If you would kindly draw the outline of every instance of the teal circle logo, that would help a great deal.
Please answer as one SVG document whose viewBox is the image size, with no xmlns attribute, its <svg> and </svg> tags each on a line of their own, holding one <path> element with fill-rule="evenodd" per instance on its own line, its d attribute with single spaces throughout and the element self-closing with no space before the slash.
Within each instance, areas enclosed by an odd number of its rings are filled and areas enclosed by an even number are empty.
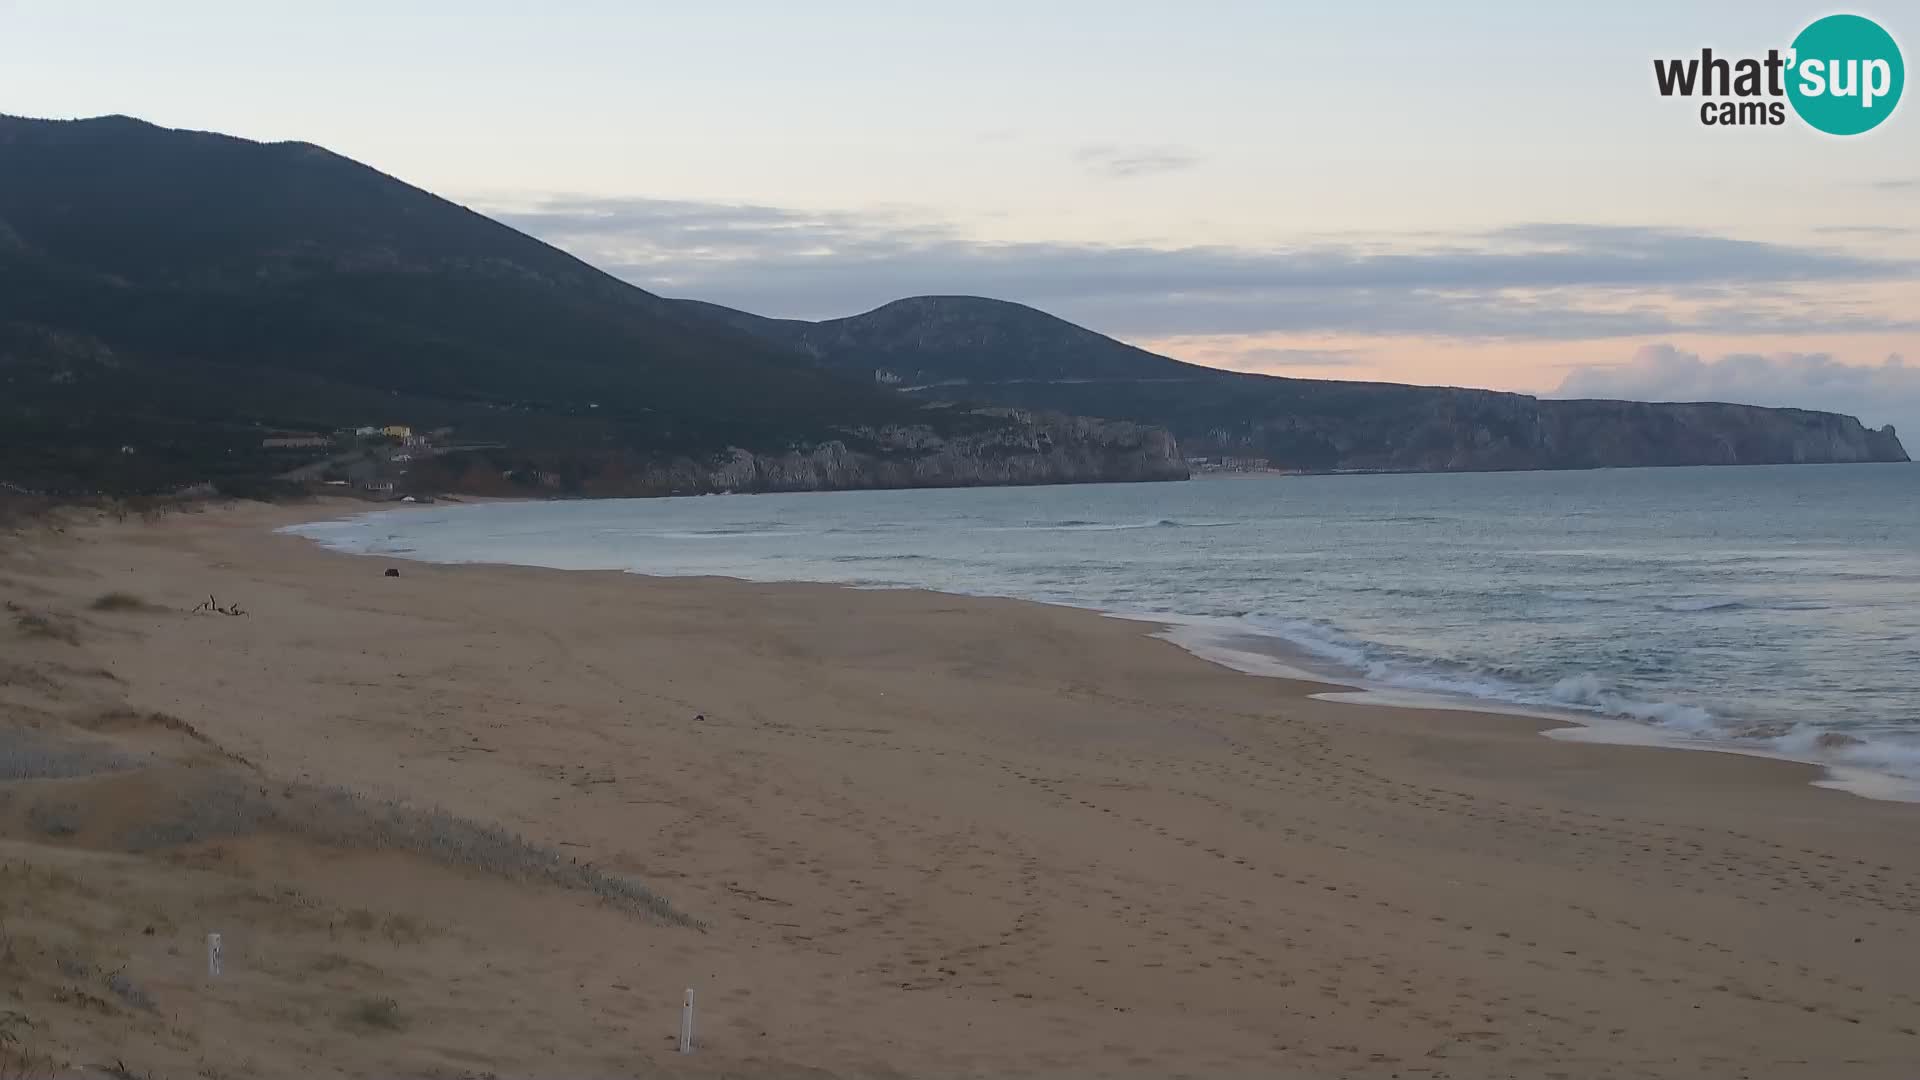
<svg viewBox="0 0 1920 1080">
<path fill-rule="evenodd" d="M 1887 31 L 1870 19 L 1848 13 L 1821 18 L 1803 29 L 1792 43 L 1793 57 L 1787 93 L 1794 110 L 1808 125 L 1831 135 L 1856 135 L 1872 129 L 1884 121 L 1898 104 L 1904 85 L 1904 64 L 1898 45 Z"/>
</svg>

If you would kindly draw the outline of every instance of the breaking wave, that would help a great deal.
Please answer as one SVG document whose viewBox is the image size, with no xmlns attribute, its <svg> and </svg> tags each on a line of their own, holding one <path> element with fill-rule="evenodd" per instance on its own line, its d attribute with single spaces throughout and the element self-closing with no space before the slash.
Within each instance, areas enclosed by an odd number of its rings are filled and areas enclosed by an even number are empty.
<svg viewBox="0 0 1920 1080">
<path fill-rule="evenodd" d="M 1718 714 L 1696 703 L 1648 698 L 1622 688 L 1601 672 L 1585 671 L 1552 678 L 1529 678 L 1527 673 L 1507 666 L 1449 663 L 1354 638 L 1323 621 L 1247 614 L 1225 619 L 1160 618 L 1181 630 L 1164 636 L 1203 658 L 1256 673 L 1315 677 L 1365 690 L 1409 691 L 1444 703 L 1447 699 L 1509 707 L 1578 724 L 1585 718 L 1629 721 L 1648 730 L 1647 739 L 1621 738 L 1617 728 L 1612 740 L 1657 745 L 1710 745 L 1816 764 L 1873 770 L 1920 783 L 1920 733 L 1897 731 L 1844 732 L 1812 724 L 1792 724 L 1782 729 Z M 1266 653 L 1256 643 L 1263 638 L 1279 644 L 1270 654 L 1282 663 L 1268 671 L 1247 663 L 1248 655 Z M 1904 790 L 1891 797 L 1912 798 L 1912 791 Z M 1419 696 L 1402 703 L 1420 703 Z"/>
</svg>

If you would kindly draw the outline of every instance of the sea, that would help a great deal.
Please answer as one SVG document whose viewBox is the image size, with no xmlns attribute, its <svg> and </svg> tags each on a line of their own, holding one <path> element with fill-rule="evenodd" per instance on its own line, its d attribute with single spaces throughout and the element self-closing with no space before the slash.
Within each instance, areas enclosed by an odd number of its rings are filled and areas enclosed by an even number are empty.
<svg viewBox="0 0 1920 1080">
<path fill-rule="evenodd" d="M 1066 604 L 1130 619 L 1199 655 L 1253 674 L 1313 677 L 1345 688 L 1330 697 L 1384 704 L 1519 712 L 1561 720 L 1550 736 L 1784 757 L 1827 766 L 1822 783 L 1872 797 L 1920 800 L 1920 466 L 1880 464 L 1402 475 L 1222 475 L 1179 483 L 713 496 L 659 499 L 431 504 L 288 528 L 338 551 L 444 563 L 490 563 L 942 591 Z"/>
</svg>

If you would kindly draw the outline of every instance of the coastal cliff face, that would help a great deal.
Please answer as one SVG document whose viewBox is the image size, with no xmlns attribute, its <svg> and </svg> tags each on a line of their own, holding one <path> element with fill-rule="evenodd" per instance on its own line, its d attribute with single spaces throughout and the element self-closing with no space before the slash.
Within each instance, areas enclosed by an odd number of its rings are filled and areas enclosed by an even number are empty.
<svg viewBox="0 0 1920 1080">
<path fill-rule="evenodd" d="M 1013 424 L 969 435 L 942 436 L 923 428 L 893 428 L 860 434 L 868 449 L 856 449 L 837 439 L 807 450 L 774 455 L 734 449 L 712 471 L 706 482 L 709 490 L 773 491 L 1187 480 L 1189 470 L 1173 436 L 1161 429 L 1134 424 L 1061 416 L 1042 418 L 1011 410 L 997 412 Z"/>
<path fill-rule="evenodd" d="M 1034 414 L 1019 410 L 983 410 L 962 415 L 975 422 L 976 430 L 952 435 L 919 425 L 850 430 L 842 438 L 776 453 L 733 448 L 714 456 L 643 457 L 627 453 L 498 451 L 452 455 L 416 467 L 408 480 L 419 489 L 481 494 L 535 494 L 625 497 L 699 494 L 1185 480 L 1190 474 L 1179 446 L 1166 430 L 1130 423 Z"/>
<path fill-rule="evenodd" d="M 1188 453 L 1264 458 L 1277 467 L 1332 471 L 1454 471 L 1703 465 L 1898 462 L 1909 460 L 1892 426 L 1871 430 L 1852 417 L 1831 413 L 1719 403 L 1657 403 L 1603 400 L 1542 400 L 1527 395 L 1473 390 L 1433 389 L 1395 399 L 1382 396 L 1383 408 L 1358 412 L 1346 409 L 1304 410 L 1188 433 Z"/>
<path fill-rule="evenodd" d="M 1853 416 L 1798 409 L 1768 408 L 1722 403 L 1654 403 L 1602 400 L 1537 401 L 1541 417 L 1543 454 L 1558 467 L 1581 467 L 1682 464 L 1784 464 L 1870 462 L 1902 462 L 1910 460 L 1891 425 L 1871 430 Z"/>
</svg>

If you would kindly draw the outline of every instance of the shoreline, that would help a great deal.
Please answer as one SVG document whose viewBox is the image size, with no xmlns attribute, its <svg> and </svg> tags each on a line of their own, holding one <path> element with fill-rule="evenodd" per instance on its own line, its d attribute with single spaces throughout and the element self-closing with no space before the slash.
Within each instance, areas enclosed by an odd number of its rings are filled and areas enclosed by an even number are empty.
<svg viewBox="0 0 1920 1080">
<path fill-rule="evenodd" d="M 185 1076 L 216 1060 L 253 1075 L 670 1075 L 1467 1077 L 1488 1075 L 1904 1077 L 1920 1048 L 1908 975 L 1920 958 L 1920 864 L 1913 808 L 1810 787 L 1799 763 L 1546 741 L 1528 717 L 1320 701 L 1330 683 L 1247 677 L 1095 612 L 1015 599 L 482 565 L 354 558 L 271 528 L 340 512 L 337 506 L 223 508 L 145 523 L 99 523 L 0 543 L 0 592 L 72 639 L 14 633 L 0 680 L 0 735 L 186 756 L 187 768 L 0 783 L 0 856 L 28 872 L 0 874 L 20 975 L 0 1005 L 29 1015 L 45 1053 Z M 508 830 L 545 850 L 656 890 L 704 930 L 638 920 L 580 893 L 376 847 L 269 834 L 220 835 L 154 851 L 117 842 L 112 822 L 168 823 L 177 795 L 226 768 L 275 801 L 311 784 Z M 76 962 L 135 981 L 161 1011 L 90 1009 L 72 997 Z M 700 994 L 699 1053 L 675 1054 L 677 1011 L 686 987 Z M 208 982 L 202 955 L 207 930 L 227 934 L 232 982 Z M 211 591 L 247 618 L 190 614 Z M 73 832 L 36 827 L 66 812 Z"/>
<path fill-rule="evenodd" d="M 1675 733 L 1648 721 L 1570 706 L 1559 707 L 1372 683 L 1357 675 L 1340 671 L 1283 636 L 1220 626 L 1202 617 L 1119 611 L 998 594 L 951 593 L 915 586 L 888 586 L 884 589 L 1036 603 L 1159 627 L 1146 636 L 1170 643 L 1203 660 L 1244 675 L 1326 685 L 1320 700 L 1347 704 L 1524 718 L 1545 723 L 1536 732 L 1555 741 L 1725 754 L 1802 765 L 1812 770 L 1805 783 L 1873 800 L 1920 803 L 1920 780 L 1868 765 L 1827 760 L 1811 754 Z M 278 527 L 274 531 L 297 536 L 333 553 L 374 556 L 381 553 L 400 560 L 436 565 L 513 566 L 569 572 L 608 572 L 660 580 L 696 580 L 707 578 L 755 584 L 807 584 L 866 591 L 880 588 L 805 579 L 766 580 L 722 574 L 662 575 L 628 569 L 551 567 L 530 563 L 490 562 L 437 563 L 408 552 L 356 552 L 331 546 L 324 539 L 298 531 L 308 525 L 368 517 L 389 511 L 435 508 L 430 504 L 423 507 L 388 506 L 341 516 L 321 516 Z M 539 500 L 488 499 L 486 503 L 533 503 Z M 1266 646 L 1249 649 L 1235 648 L 1241 640 Z"/>
</svg>

